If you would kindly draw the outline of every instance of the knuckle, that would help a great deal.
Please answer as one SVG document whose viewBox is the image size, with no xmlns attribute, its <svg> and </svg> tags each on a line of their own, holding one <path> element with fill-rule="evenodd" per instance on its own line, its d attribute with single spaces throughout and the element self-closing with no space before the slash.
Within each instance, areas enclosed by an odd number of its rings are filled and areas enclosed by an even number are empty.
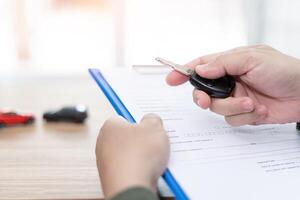
<svg viewBox="0 0 300 200">
<path fill-rule="evenodd" d="M 149 113 L 143 116 L 150 119 L 160 119 L 160 118 L 157 114 L 153 113 Z"/>
<path fill-rule="evenodd" d="M 225 104 L 221 102 L 224 100 L 220 99 L 212 99 L 211 103 L 210 108 L 211 111 L 221 115 L 225 115 L 226 111 L 223 110 L 227 108 L 222 104 Z"/>
<path fill-rule="evenodd" d="M 226 109 L 229 110 L 227 112 L 228 114 L 226 115 L 232 115 L 237 113 L 238 111 L 239 113 L 240 108 L 239 110 L 239 106 L 231 105 L 229 105 L 229 107 L 228 105 Z"/>
<path fill-rule="evenodd" d="M 230 117 L 225 116 L 224 118 L 225 122 L 229 124 L 230 125 L 232 125 L 232 122 Z"/>
<path fill-rule="evenodd" d="M 247 49 L 246 53 L 249 58 L 256 58 L 258 53 L 258 50 L 254 48 L 251 48 Z"/>
<path fill-rule="evenodd" d="M 257 65 L 258 65 L 259 61 L 259 53 L 258 51 L 254 49 L 250 49 L 249 51 L 248 49 L 246 53 L 247 57 L 247 58 L 244 65 L 245 65 L 246 68 L 250 69 Z"/>
<path fill-rule="evenodd" d="M 258 47 L 258 48 L 262 48 L 266 49 L 271 48 L 267 45 L 263 44 L 259 44 Z"/>
<path fill-rule="evenodd" d="M 238 52 L 248 47 L 244 46 L 240 46 L 238 47 L 233 48 L 231 51 L 228 52 Z"/>
<path fill-rule="evenodd" d="M 254 46 L 255 48 L 264 49 L 271 49 L 273 48 L 268 45 L 264 44 L 258 44 Z"/>
<path fill-rule="evenodd" d="M 113 120 L 114 119 L 110 118 L 106 120 L 103 124 L 101 128 L 101 130 L 105 130 L 112 126 L 113 122 Z"/>
<path fill-rule="evenodd" d="M 235 114 L 235 113 L 240 111 L 241 105 L 241 101 L 242 100 L 231 97 L 229 97 L 223 100 L 223 105 L 224 109 L 226 109 L 228 113 L 228 115 L 230 115 Z"/>
<path fill-rule="evenodd" d="M 232 111 L 241 112 L 245 109 L 243 109 L 244 105 L 245 99 L 241 98 L 235 99 L 231 98 L 233 99 L 232 104 L 230 107 Z"/>
<path fill-rule="evenodd" d="M 212 67 L 216 67 L 218 68 L 223 66 L 224 64 L 225 59 L 226 61 L 226 56 L 227 56 L 226 54 L 223 54 L 219 55 L 213 59 L 211 63 L 209 63 L 209 66 Z"/>
<path fill-rule="evenodd" d="M 231 116 L 225 116 L 224 118 L 226 122 L 227 123 L 232 126 L 235 127 L 241 126 L 241 124 L 238 120 L 234 120 Z"/>
<path fill-rule="evenodd" d="M 223 61 L 225 57 L 225 55 L 220 55 L 217 57 L 216 58 L 214 62 L 216 65 L 222 65 L 223 63 Z"/>
<path fill-rule="evenodd" d="M 147 118 L 147 123 L 151 124 L 152 125 L 156 125 L 154 126 L 160 125 L 162 124 L 162 120 L 158 115 L 151 113 L 147 114 L 143 117 Z"/>
<path fill-rule="evenodd" d="M 109 130 L 113 127 L 115 127 L 116 123 L 118 120 L 116 117 L 112 117 L 108 119 L 103 123 L 103 124 L 100 130 L 101 134 L 102 133 L 108 132 L 106 131 Z"/>
<path fill-rule="evenodd" d="M 201 63 L 205 62 L 205 57 L 201 56 L 203 57 L 199 57 L 195 59 L 196 63 Z"/>
</svg>

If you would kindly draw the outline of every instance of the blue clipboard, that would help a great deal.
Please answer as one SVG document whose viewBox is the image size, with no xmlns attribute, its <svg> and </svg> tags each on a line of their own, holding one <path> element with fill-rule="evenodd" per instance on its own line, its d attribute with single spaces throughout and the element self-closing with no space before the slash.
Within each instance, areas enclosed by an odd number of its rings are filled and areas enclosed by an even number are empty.
<svg viewBox="0 0 300 200">
<path fill-rule="evenodd" d="M 133 117 L 128 110 L 121 100 L 104 77 L 101 72 L 97 69 L 89 69 L 89 73 L 93 78 L 113 107 L 117 113 L 131 123 L 136 123 L 135 119 Z M 189 199 L 181 187 L 177 182 L 168 168 L 166 170 L 162 176 L 163 178 L 170 188 L 175 196 L 175 199 L 180 200 L 187 200 Z"/>
</svg>

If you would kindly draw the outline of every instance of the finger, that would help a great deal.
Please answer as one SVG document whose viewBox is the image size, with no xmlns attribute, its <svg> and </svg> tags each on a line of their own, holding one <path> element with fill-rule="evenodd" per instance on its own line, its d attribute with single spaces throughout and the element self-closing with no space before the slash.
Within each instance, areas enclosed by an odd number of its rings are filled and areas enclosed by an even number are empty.
<svg viewBox="0 0 300 200">
<path fill-rule="evenodd" d="M 224 50 L 223 52 L 219 52 L 205 55 L 195 59 L 191 61 L 184 66 L 186 66 L 190 68 L 194 68 L 198 65 L 204 64 L 208 63 L 212 61 L 217 57 L 225 53 Z"/>
<path fill-rule="evenodd" d="M 125 126 L 123 127 L 128 126 L 130 126 L 130 124 L 123 118 L 119 116 L 115 116 L 113 117 L 112 117 L 106 120 L 103 124 L 100 130 L 100 133 L 105 132 L 109 132 L 114 129 L 118 127 Z"/>
<path fill-rule="evenodd" d="M 254 103 L 251 98 L 247 97 L 230 97 L 222 99 L 217 98 L 213 98 L 210 106 L 210 110 L 216 113 L 224 116 L 228 116 L 242 114 L 252 112 L 254 109 L 255 108 Z"/>
<path fill-rule="evenodd" d="M 222 55 L 230 54 L 233 53 L 249 51 L 252 47 L 253 46 L 242 46 L 234 48 L 228 50 L 211 54 L 210 54 L 200 57 L 189 63 L 186 65 L 190 64 L 194 64 L 193 65 L 195 69 L 195 66 L 209 63 L 213 61 L 218 57 Z"/>
<path fill-rule="evenodd" d="M 142 124 L 148 126 L 154 127 L 161 128 L 163 127 L 163 123 L 161 118 L 158 115 L 150 113 L 151 114 L 148 114 L 144 115 L 140 122 L 140 124 Z"/>
<path fill-rule="evenodd" d="M 258 105 L 253 112 L 248 113 L 244 114 L 234 115 L 230 116 L 226 116 L 225 119 L 227 123 L 233 126 L 238 126 L 247 125 L 253 125 L 262 120 L 266 117 L 268 112 L 266 107 L 263 105 Z"/>
<path fill-rule="evenodd" d="M 185 83 L 188 79 L 188 77 L 174 70 L 173 70 L 167 75 L 166 80 L 166 81 L 169 85 L 173 86 L 176 86 Z M 193 60 L 185 65 L 187 67 L 193 69 L 198 65 L 205 64 L 211 61 L 217 57 L 218 56 L 222 54 L 224 52 L 218 52 L 220 53 L 211 54 L 201 57 L 198 58 Z"/>
<path fill-rule="evenodd" d="M 211 102 L 211 98 L 204 92 L 200 90 L 194 89 L 193 94 L 193 99 L 195 103 L 196 104 L 202 108 L 202 109 L 206 109 L 210 106 Z"/>
<path fill-rule="evenodd" d="M 239 52 L 231 53 L 218 56 L 215 60 L 210 63 L 202 65 L 198 65 L 195 69 L 195 70 L 199 75 L 204 77 L 206 78 L 215 79 L 227 75 L 225 74 L 234 75 L 241 75 L 246 73 L 256 66 L 255 64 L 257 63 L 258 59 L 258 55 L 256 51 L 241 51 Z"/>
<path fill-rule="evenodd" d="M 193 60 L 185 65 L 186 66 L 192 69 L 199 65 L 203 65 L 211 62 L 215 60 L 219 56 L 233 53 L 249 51 L 251 49 L 258 47 L 267 47 L 264 45 L 254 45 L 252 46 L 243 46 L 231 49 L 226 51 L 210 54 L 197 58 Z M 189 78 L 174 70 L 168 74 L 166 78 L 166 82 L 170 85 L 173 86 L 179 85 L 185 83 L 188 79 Z"/>
<path fill-rule="evenodd" d="M 206 109 L 210 107 L 212 102 L 212 98 L 206 93 L 200 90 L 194 89 L 193 92 L 193 100 L 195 104 L 199 106 L 203 109 Z M 232 97 L 247 97 L 248 95 L 244 87 L 241 82 L 236 82 L 236 86 L 232 95 L 234 96 Z"/>
<path fill-rule="evenodd" d="M 167 75 L 166 80 L 167 84 L 171 86 L 175 86 L 180 85 L 186 82 L 189 78 L 186 76 L 174 70 L 173 70 Z"/>
</svg>

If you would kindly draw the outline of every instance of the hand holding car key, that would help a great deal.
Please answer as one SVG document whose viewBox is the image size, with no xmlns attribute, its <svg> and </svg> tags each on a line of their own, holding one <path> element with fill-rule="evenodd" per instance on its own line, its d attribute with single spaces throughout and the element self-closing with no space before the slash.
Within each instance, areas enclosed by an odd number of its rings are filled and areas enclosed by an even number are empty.
<svg viewBox="0 0 300 200">
<path fill-rule="evenodd" d="M 170 61 L 158 57 L 156 60 L 161 63 L 165 65 L 170 66 L 175 70 L 184 75 L 189 76 L 189 80 L 190 82 L 196 89 L 201 90 L 205 92 L 210 96 L 214 98 L 225 98 L 230 96 L 232 92 L 235 87 L 235 82 L 234 78 L 228 75 L 225 76 L 217 79 L 208 79 L 201 77 L 193 70 L 186 67 L 182 65 L 176 64 Z"/>
</svg>

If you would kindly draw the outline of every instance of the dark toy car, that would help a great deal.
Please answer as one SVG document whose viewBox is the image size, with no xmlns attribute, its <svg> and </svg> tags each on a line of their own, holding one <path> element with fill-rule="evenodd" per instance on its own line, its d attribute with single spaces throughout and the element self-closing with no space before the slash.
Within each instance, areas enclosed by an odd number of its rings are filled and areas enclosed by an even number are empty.
<svg viewBox="0 0 300 200">
<path fill-rule="evenodd" d="M 29 114 L 19 114 L 15 112 L 9 111 L 5 111 L 1 112 L 0 110 L 0 128 L 3 127 L 7 126 L 20 125 L 20 124 L 22 125 L 29 124 L 33 123 L 35 119 L 33 115 Z"/>
<path fill-rule="evenodd" d="M 43 114 L 43 118 L 48 122 L 66 122 L 83 123 L 88 116 L 87 110 L 86 106 L 82 105 L 80 105 L 76 106 L 64 107 L 59 110 L 46 112 Z"/>
</svg>

